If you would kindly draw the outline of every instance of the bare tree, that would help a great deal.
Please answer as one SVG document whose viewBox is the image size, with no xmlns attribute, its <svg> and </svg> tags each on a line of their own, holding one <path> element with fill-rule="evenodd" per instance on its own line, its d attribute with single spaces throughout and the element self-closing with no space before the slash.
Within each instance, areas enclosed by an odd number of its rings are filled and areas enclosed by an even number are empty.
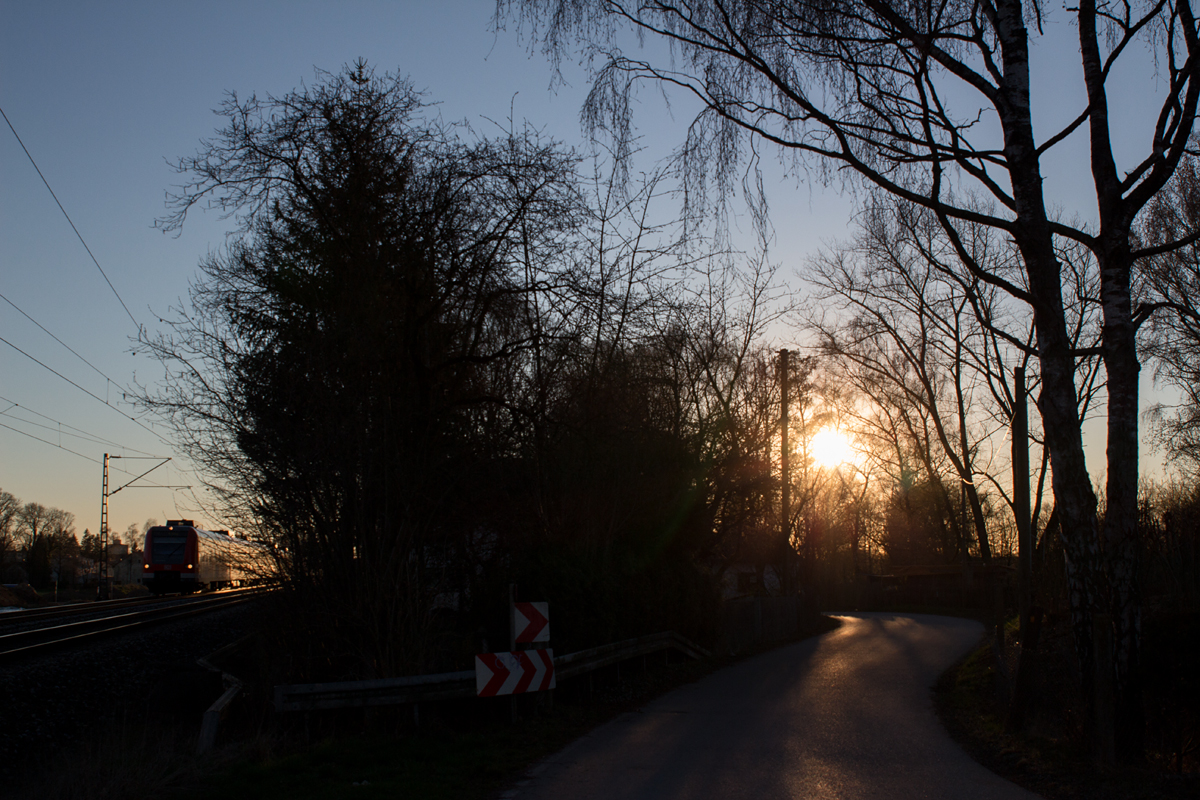
<svg viewBox="0 0 1200 800">
<path fill-rule="evenodd" d="M 143 534 L 141 528 L 135 523 L 130 523 L 125 532 L 124 536 L 124 540 L 131 552 L 136 551 L 141 549 L 141 543 L 143 540 Z"/>
<path fill-rule="evenodd" d="M 1161 307 L 1162 311 L 1153 317 L 1144 338 L 1144 352 L 1156 360 L 1156 376 L 1180 392 L 1180 402 L 1171 409 L 1162 404 L 1155 409 L 1161 437 L 1177 465 L 1193 477 L 1200 475 L 1200 247 L 1194 244 L 1146 259 L 1141 263 L 1140 286 L 1143 302 Z M 1157 196 L 1138 230 L 1140 239 L 1149 247 L 1192 235 L 1200 229 L 1200 164 L 1190 158 L 1177 172 L 1169 186 Z"/>
<path fill-rule="evenodd" d="M 924 218 L 919 209 L 884 202 L 864 212 L 862 233 L 853 246 L 823 255 L 812 263 L 809 274 L 820 291 L 817 303 L 837 303 L 851 314 L 844 321 L 827 312 L 811 319 L 822 351 L 852 367 L 846 377 L 874 394 L 876 401 L 894 402 L 894 418 L 902 424 L 901 435 L 918 446 L 909 451 L 920 460 L 927 476 L 941 476 L 941 463 L 948 463 L 971 506 L 974 536 L 985 564 L 991 564 L 991 549 L 981 501 L 977 460 L 988 456 L 978 446 L 994 432 L 995 425 L 982 427 L 974 394 L 980 389 L 998 394 L 1006 389 L 998 337 L 977 326 L 973 306 L 994 317 L 992 301 L 970 277 L 965 288 L 943 276 L 958 255 L 947 252 L 935 220 Z M 998 245 L 985 235 L 977 240 L 973 258 L 985 264 L 993 259 L 985 251 Z M 956 538 L 963 538 L 952 515 Z"/>
<path fill-rule="evenodd" d="M 72 583 L 77 567 L 81 548 L 75 529 L 75 517 L 73 513 L 54 508 L 46 539 L 46 548 L 48 552 L 48 562 L 55 576 L 55 584 L 56 598 L 59 585 L 64 582 Z"/>
<path fill-rule="evenodd" d="M 827 251 L 812 261 L 806 275 L 819 290 L 809 319 L 822 351 L 846 368 L 841 377 L 870 399 L 859 420 L 884 440 L 880 453 L 895 453 L 891 474 L 901 475 L 910 456 L 940 487 L 947 510 L 952 508 L 950 493 L 940 477 L 948 470 L 971 512 L 973 536 L 986 563 L 992 554 L 981 493 L 997 490 L 1012 508 L 1006 440 L 1014 401 L 1010 367 L 1027 365 L 1034 354 L 1031 325 L 1008 297 L 971 274 L 932 213 L 896 198 L 876 197 L 859 216 L 859 235 L 851 242 Z M 1068 317 L 1076 347 L 1083 350 L 1097 338 L 1099 324 L 1093 264 L 1082 252 L 1063 252 L 1063 261 L 1078 267 L 1068 272 Z M 974 261 L 1021 283 L 1019 261 L 1006 242 L 985 226 L 965 227 L 970 236 L 962 238 Z M 1078 386 L 1081 419 L 1095 393 L 1098 358 L 1082 360 Z M 966 548 L 957 513 L 948 517 L 953 536 Z M 1044 457 L 1035 480 L 1040 498 L 1047 467 Z M 1035 370 L 1031 389 L 1038 390 Z"/>
<path fill-rule="evenodd" d="M 18 543 L 25 549 L 29 550 L 42 538 L 49 534 L 56 515 L 56 510 L 31 501 L 23 505 L 16 514 Z"/>
<path fill-rule="evenodd" d="M 1137 498 L 1138 363 L 1134 333 L 1149 310 L 1133 306 L 1130 271 L 1137 258 L 1179 248 L 1180 240 L 1137 250 L 1129 237 L 1137 213 L 1167 183 L 1187 148 L 1200 94 L 1200 30 L 1189 2 L 1098 4 L 1091 0 L 1065 10 L 1078 30 L 1081 73 L 1087 103 L 1069 123 L 1053 131 L 1034 123 L 1030 50 L 1040 39 L 1043 5 L 1010 0 L 977 3 L 899 4 L 878 0 L 827 3 L 727 0 L 629 2 L 572 0 L 498 0 L 499 18 L 516 8 L 541 31 L 548 53 L 559 59 L 577 34 L 599 65 L 587 117 L 621 131 L 630 128 L 631 93 L 645 80 L 688 93 L 703 105 L 687 140 L 691 197 L 724 196 L 741 174 L 740 157 L 769 142 L 825 175 L 848 175 L 933 211 L 953 243 L 961 242 L 962 223 L 986 225 L 1013 239 L 1027 278 L 1023 287 L 973 262 L 965 246 L 959 252 L 977 278 L 1026 302 L 1032 311 L 1042 382 L 1041 404 L 1068 567 L 1074 633 L 1086 698 L 1091 699 L 1094 671 L 1093 614 L 1104 613 L 1111 624 L 1115 647 L 1099 656 L 1116 674 L 1115 717 L 1103 721 L 1122 757 L 1138 758 L 1142 748 L 1137 684 L 1139 609 L 1135 578 Z M 1075 381 L 1078 352 L 1071 341 L 1063 301 L 1063 268 L 1055 242 L 1061 236 L 1091 249 L 1098 264 L 1103 315 L 1101 354 L 1108 386 L 1108 479 L 1103 532 L 1084 456 Z M 1121 167 L 1112 144 L 1109 82 L 1115 67 L 1148 44 L 1162 73 L 1163 102 L 1141 152 Z M 1043 193 L 1043 162 L 1055 156 L 1077 130 L 1088 137 L 1099 229 L 1056 221 Z M 620 52 L 619 33 L 626 28 L 676 48 L 671 64 L 657 64 Z M 984 212 L 968 200 L 977 192 L 993 198 L 997 212 Z"/>
<path fill-rule="evenodd" d="M 4 572 L 8 562 L 9 556 L 16 548 L 16 531 L 21 504 L 18 498 L 6 491 L 0 490 L 0 575 Z"/>
</svg>

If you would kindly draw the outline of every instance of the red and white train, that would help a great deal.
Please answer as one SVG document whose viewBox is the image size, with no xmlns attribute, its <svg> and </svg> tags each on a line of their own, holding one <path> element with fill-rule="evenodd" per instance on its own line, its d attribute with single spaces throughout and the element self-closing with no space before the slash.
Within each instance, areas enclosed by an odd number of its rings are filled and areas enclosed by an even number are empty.
<svg viewBox="0 0 1200 800">
<path fill-rule="evenodd" d="M 153 527 L 147 532 L 144 547 L 142 581 L 152 594 L 183 593 L 242 586 L 264 581 L 270 569 L 269 551 L 263 545 L 235 538 L 226 531 L 209 531 L 196 527 L 192 520 L 169 520 L 166 525 Z"/>
</svg>

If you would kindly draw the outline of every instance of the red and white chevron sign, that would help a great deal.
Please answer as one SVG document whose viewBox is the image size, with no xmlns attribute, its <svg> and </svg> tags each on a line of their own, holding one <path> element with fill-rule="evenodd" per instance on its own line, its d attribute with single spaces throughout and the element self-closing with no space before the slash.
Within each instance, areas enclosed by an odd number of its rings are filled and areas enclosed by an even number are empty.
<svg viewBox="0 0 1200 800">
<path fill-rule="evenodd" d="M 520 643 L 547 642 L 550 638 L 550 634 L 548 622 L 549 611 L 547 602 L 516 602 L 514 606 L 513 628 L 515 632 L 515 642 Z"/>
<path fill-rule="evenodd" d="M 556 687 L 552 649 L 480 654 L 475 657 L 477 692 L 478 697 L 488 697 L 548 690 Z"/>
</svg>

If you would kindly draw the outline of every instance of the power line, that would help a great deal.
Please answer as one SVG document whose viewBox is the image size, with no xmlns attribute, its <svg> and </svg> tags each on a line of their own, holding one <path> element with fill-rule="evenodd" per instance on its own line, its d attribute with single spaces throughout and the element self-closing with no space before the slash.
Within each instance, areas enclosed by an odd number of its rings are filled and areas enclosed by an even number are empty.
<svg viewBox="0 0 1200 800">
<path fill-rule="evenodd" d="M 0 341 L 12 348 L 60 378 L 101 403 L 125 417 L 153 435 L 169 447 L 173 447 L 171 442 L 133 416 L 128 416 L 118 408 L 107 401 L 68 378 L 2 337 L 0 337 Z"/>
<path fill-rule="evenodd" d="M 126 448 L 118 443 L 103 439 L 92 434 L 82 431 L 74 433 L 47 425 L 22 418 L 10 413 L 11 409 L 0 412 L 0 416 L 6 416 L 16 421 L 48 431 L 76 438 L 95 444 L 122 450 L 129 450 L 140 453 L 145 452 L 130 448 Z M 61 423 L 57 425 L 75 430 L 80 430 Z"/>
<path fill-rule="evenodd" d="M 99 460 L 85 455 L 71 449 L 39 437 L 0 422 L 0 427 L 7 429 L 49 445 L 73 454 L 86 460 L 92 463 L 99 463 Z"/>
<path fill-rule="evenodd" d="M 68 378 L 2 337 L 0 337 L 0 342 L 7 344 L 15 350 L 70 384 L 107 406 L 113 407 L 107 401 Z"/>
<path fill-rule="evenodd" d="M 117 448 L 145 455 L 152 455 L 145 451 L 141 451 L 104 438 L 100 436 L 60 421 L 32 409 L 6 397 L 0 395 L 0 402 L 6 402 L 12 405 L 4 411 L 0 411 L 0 415 L 8 415 L 27 424 L 38 424 L 10 414 L 13 408 L 19 408 L 28 413 L 55 424 L 81 434 L 80 438 L 90 437 L 95 443 L 104 444 Z M 38 426 L 48 428 L 48 426 Z"/>
<path fill-rule="evenodd" d="M 141 454 L 145 457 L 159 458 L 143 451 L 120 444 L 59 421 L 21 405 L 8 398 L 0 396 L 0 401 L 11 403 L 10 407 L 0 412 L 0 416 L 7 416 L 26 425 L 32 425 L 62 435 L 64 431 L 45 425 L 15 416 L 10 412 L 16 407 L 61 426 L 77 432 L 72 434 L 67 431 L 66 435 L 82 439 L 91 443 L 104 445 L 122 450 Z M 67 448 L 32 435 L 18 429 L 5 425 L 6 428 L 54 446 L 73 452 Z M 119 467 L 114 467 L 119 471 L 130 473 Z M 82 456 L 93 461 L 99 461 L 87 456 Z"/>
<path fill-rule="evenodd" d="M 0 402 L 11 403 L 8 408 L 0 412 L 0 416 L 7 416 L 26 425 L 33 425 L 42 429 L 82 439 L 91 443 L 104 445 L 122 450 L 141 454 L 146 457 L 160 458 L 139 449 L 120 444 L 35 411 L 8 398 L 0 396 Z M 71 433 L 19 417 L 11 413 L 15 407 L 77 433 Z M 78 453 L 62 446 L 7 425 L 3 425 L 6 428 L 83 457 L 91 461 L 99 461 Z M 118 466 L 113 466 L 118 471 L 133 474 Z M 150 487 L 161 488 L 172 488 L 151 483 Z"/>
<path fill-rule="evenodd" d="M 117 382 L 113 380 L 93 364 L 64 342 L 42 325 L 30 315 L 1 293 L 0 298 L 6 302 L 53 339 L 86 364 L 90 367 L 102 377 L 110 383 L 120 386 Z"/>
<path fill-rule="evenodd" d="M 31 154 L 24 144 L 12 123 L 0 106 L 0 114 L 4 119 L 36 171 L 70 225 L 91 259 L 120 303 L 135 326 L 140 336 L 142 331 L 142 326 L 138 323 L 101 266 L 67 212 L 59 200 Z"/>
<path fill-rule="evenodd" d="M 61 445 L 0 422 L 0 428 L 7 429 L 27 437 L 77 456 L 93 464 L 101 463 L 100 459 L 93 458 Z M 154 483 L 148 483 L 144 488 L 158 488 L 176 490 L 182 488 L 190 489 L 190 486 L 181 487 L 161 485 Z M 129 470 L 114 466 L 113 469 L 128 475 L 134 474 Z M 29 424 L 28 421 L 20 420 Z"/>
</svg>

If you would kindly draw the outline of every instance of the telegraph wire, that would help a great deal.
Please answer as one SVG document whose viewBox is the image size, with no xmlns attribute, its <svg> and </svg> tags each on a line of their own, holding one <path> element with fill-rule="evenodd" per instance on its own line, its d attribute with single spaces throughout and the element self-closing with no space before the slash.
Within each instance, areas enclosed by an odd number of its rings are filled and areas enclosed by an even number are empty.
<svg viewBox="0 0 1200 800">
<path fill-rule="evenodd" d="M 0 116 L 2 116 L 41 179 L 70 225 L 91 259 L 133 323 L 140 336 L 142 332 L 142 326 L 138 323 L 101 266 L 67 212 L 59 200 L 31 154 L 2 108 L 0 106 Z"/>
</svg>

